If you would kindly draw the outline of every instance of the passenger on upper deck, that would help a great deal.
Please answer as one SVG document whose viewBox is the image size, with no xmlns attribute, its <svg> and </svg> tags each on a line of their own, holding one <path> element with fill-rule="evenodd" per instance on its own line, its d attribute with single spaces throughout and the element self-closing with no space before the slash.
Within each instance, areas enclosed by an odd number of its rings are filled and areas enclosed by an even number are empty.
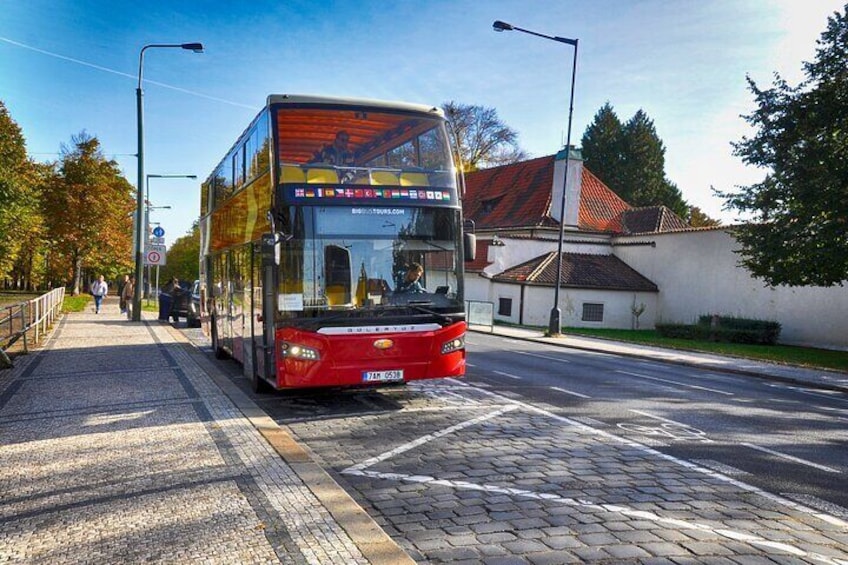
<svg viewBox="0 0 848 565">
<path fill-rule="evenodd" d="M 336 135 L 334 142 L 325 146 L 315 154 L 311 162 L 314 163 L 325 163 L 340 166 L 349 167 L 354 165 L 354 154 L 349 148 L 349 135 L 345 130 L 340 130 Z"/>
</svg>

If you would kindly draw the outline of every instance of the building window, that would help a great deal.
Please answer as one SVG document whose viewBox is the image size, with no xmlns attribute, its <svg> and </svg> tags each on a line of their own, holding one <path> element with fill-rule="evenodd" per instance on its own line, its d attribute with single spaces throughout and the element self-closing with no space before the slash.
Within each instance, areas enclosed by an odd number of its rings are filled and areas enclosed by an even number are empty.
<svg viewBox="0 0 848 565">
<path fill-rule="evenodd" d="M 604 304 L 594 303 L 583 303 L 582 321 L 593 322 L 603 322 L 604 308 Z"/>
<path fill-rule="evenodd" d="M 512 298 L 499 298 L 498 314 L 502 316 L 511 316 L 512 308 Z"/>
</svg>

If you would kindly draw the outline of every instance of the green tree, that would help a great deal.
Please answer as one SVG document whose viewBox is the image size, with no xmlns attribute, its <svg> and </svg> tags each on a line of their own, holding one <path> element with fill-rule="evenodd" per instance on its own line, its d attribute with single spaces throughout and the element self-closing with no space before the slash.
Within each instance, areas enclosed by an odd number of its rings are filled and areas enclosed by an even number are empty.
<svg viewBox="0 0 848 565">
<path fill-rule="evenodd" d="M 754 276 L 764 279 L 769 285 L 808 286 L 826 286 L 843 285 L 848 275 L 848 129 L 848 3 L 842 13 L 836 12 L 828 19 L 827 28 L 818 39 L 815 60 L 804 64 L 805 79 L 795 88 L 776 74 L 771 88 L 761 89 L 748 77 L 749 86 L 758 108 L 744 118 L 757 132 L 734 144 L 735 154 L 747 164 L 767 169 L 767 173 L 761 182 L 745 187 L 737 187 L 737 192 L 720 193 L 725 199 L 725 207 L 752 215 L 752 221 L 735 228 L 734 234 L 741 245 L 741 262 Z"/>
<path fill-rule="evenodd" d="M 175 240 L 167 252 L 166 265 L 161 272 L 162 280 L 166 281 L 176 277 L 183 281 L 191 282 L 199 277 L 199 262 L 200 236 L 199 225 L 195 221 L 189 233 Z"/>
<path fill-rule="evenodd" d="M 693 227 L 712 227 L 721 225 L 721 221 L 710 217 L 697 206 L 689 206 L 689 212 L 686 218 L 687 222 Z"/>
<path fill-rule="evenodd" d="M 608 101 L 596 114 L 592 124 L 587 127 L 582 138 L 582 150 L 587 167 L 624 200 L 636 207 L 665 205 L 682 218 L 687 218 L 689 208 L 678 187 L 665 177 L 665 147 L 658 135 L 653 122 L 643 110 L 639 111 L 623 126 Z"/>
<path fill-rule="evenodd" d="M 610 104 L 606 102 L 595 115 L 593 121 L 586 129 L 583 135 L 581 145 L 585 165 L 601 180 L 615 191 L 623 190 L 624 184 L 624 126 Z"/>
<path fill-rule="evenodd" d="M 43 199 L 45 220 L 54 247 L 66 260 L 64 274 L 76 295 L 85 284 L 83 277 L 85 268 L 91 269 L 90 278 L 100 272 L 110 279 L 132 270 L 132 212 L 136 206 L 132 195 L 135 190 L 122 175 L 116 162 L 103 156 L 98 139 L 84 132 L 72 137 L 72 147 L 62 145 L 60 161 L 56 165 L 56 172 L 45 190 Z"/>
<path fill-rule="evenodd" d="M 39 246 L 42 224 L 39 208 L 39 192 L 37 168 L 27 157 L 25 142 L 19 126 L 11 117 L 4 103 L 0 100 L 0 280 L 19 288 L 32 288 L 34 284 L 31 276 Z"/>
<path fill-rule="evenodd" d="M 442 108 L 450 121 L 458 139 L 450 141 L 459 146 L 459 153 L 465 173 L 484 168 L 519 162 L 527 158 L 527 153 L 518 146 L 518 133 L 503 123 L 498 116 L 496 109 L 473 105 L 467 105 L 451 101 L 443 104 Z"/>
</svg>

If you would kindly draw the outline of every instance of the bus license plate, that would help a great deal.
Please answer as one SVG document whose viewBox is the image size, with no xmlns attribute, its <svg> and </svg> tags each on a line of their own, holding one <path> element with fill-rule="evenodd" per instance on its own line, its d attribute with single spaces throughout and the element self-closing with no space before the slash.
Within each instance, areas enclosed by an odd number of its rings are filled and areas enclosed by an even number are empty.
<svg viewBox="0 0 848 565">
<path fill-rule="evenodd" d="M 363 382 L 392 382 L 403 381 L 403 370 L 388 370 L 384 371 L 369 371 L 363 372 L 362 378 Z"/>
</svg>

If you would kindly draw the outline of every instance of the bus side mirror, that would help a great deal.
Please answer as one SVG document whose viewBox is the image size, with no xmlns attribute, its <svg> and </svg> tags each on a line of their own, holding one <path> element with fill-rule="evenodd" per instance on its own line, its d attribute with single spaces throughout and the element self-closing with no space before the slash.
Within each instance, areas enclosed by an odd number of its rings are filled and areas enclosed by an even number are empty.
<svg viewBox="0 0 848 565">
<path fill-rule="evenodd" d="M 280 261 L 280 244 L 293 238 L 290 235 L 279 232 L 270 232 L 262 234 L 261 241 L 261 255 L 265 264 L 279 265 Z"/>
<path fill-rule="evenodd" d="M 470 262 L 476 260 L 476 235 L 472 233 L 464 232 L 464 258 L 466 262 Z"/>
</svg>

